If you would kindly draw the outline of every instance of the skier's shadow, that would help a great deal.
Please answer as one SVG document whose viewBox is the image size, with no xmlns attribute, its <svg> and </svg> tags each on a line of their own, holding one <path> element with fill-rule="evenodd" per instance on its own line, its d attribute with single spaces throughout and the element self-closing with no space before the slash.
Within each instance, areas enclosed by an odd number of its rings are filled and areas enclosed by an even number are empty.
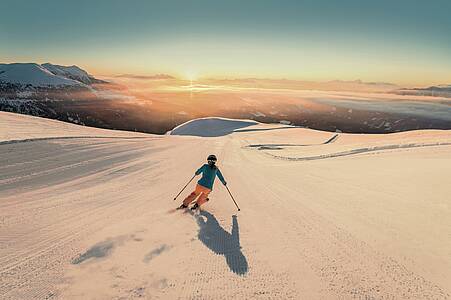
<svg viewBox="0 0 451 300">
<path fill-rule="evenodd" d="M 242 252 L 241 249 L 239 237 L 239 228 L 236 214 L 232 216 L 232 228 L 231 233 L 228 232 L 221 227 L 214 215 L 206 211 L 201 211 L 199 215 L 195 215 L 196 220 L 199 227 L 198 238 L 204 245 L 216 254 L 225 256 L 227 264 L 231 271 L 239 275 L 243 275 L 247 273 L 248 269 L 248 264 L 246 258 Z"/>
</svg>

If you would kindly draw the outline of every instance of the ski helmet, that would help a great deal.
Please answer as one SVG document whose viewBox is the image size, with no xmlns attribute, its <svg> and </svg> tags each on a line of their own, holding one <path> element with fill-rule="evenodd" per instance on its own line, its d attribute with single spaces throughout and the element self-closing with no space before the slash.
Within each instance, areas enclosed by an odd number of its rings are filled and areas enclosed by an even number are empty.
<svg viewBox="0 0 451 300">
<path fill-rule="evenodd" d="M 209 155 L 207 159 L 208 162 L 214 164 L 215 164 L 217 160 L 216 156 L 212 154 L 213 155 Z"/>
</svg>

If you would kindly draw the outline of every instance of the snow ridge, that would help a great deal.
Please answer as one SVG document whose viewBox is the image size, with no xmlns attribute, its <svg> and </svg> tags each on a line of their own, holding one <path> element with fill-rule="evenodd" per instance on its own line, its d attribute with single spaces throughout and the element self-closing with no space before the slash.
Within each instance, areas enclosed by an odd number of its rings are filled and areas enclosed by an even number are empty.
<svg viewBox="0 0 451 300">
<path fill-rule="evenodd" d="M 55 75 L 75 80 L 82 83 L 89 85 L 89 84 L 96 83 L 98 80 L 94 78 L 94 77 L 90 75 L 84 70 L 75 65 L 71 66 L 67 66 L 55 65 L 48 63 L 46 63 L 41 65 Z"/>
</svg>

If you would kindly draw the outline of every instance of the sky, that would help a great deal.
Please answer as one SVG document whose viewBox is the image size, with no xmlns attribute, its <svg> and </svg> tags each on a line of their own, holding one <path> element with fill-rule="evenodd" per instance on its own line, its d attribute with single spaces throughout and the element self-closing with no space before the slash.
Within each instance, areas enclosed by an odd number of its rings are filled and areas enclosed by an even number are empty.
<svg viewBox="0 0 451 300">
<path fill-rule="evenodd" d="M 76 64 L 96 75 L 132 74 L 143 75 L 166 73 L 188 79 L 212 77 L 221 78 L 281 78 L 318 81 L 359 79 L 371 82 L 390 82 L 405 85 L 451 84 L 451 0 L 416 1 L 398 0 L 359 1 L 355 0 L 328 1 L 320 0 L 281 0 L 277 1 L 255 0 L 202 1 L 198 0 L 166 0 L 162 1 L 142 0 L 120 1 L 115 0 L 77 1 L 50 0 L 30 1 L 17 0 L 13 1 L 0 0 L 0 62 L 48 62 L 67 65 Z"/>
</svg>

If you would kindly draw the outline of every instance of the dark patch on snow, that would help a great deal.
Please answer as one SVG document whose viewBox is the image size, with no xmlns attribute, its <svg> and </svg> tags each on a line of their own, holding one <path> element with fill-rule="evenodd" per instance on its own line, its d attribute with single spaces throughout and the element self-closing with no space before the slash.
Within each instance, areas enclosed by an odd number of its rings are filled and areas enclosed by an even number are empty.
<svg viewBox="0 0 451 300">
<path fill-rule="evenodd" d="M 78 264 L 82 263 L 87 260 L 93 258 L 101 258 L 105 257 L 109 255 L 113 249 L 115 243 L 111 240 L 106 240 L 108 241 L 101 242 L 93 246 L 84 253 L 77 257 L 77 258 L 73 259 L 72 264 Z"/>
<path fill-rule="evenodd" d="M 201 211 L 199 215 L 195 215 L 197 223 L 199 227 L 198 238 L 206 247 L 216 254 L 225 256 L 226 262 L 230 270 L 237 275 L 245 275 L 248 271 L 248 263 L 246 258 L 241 250 L 238 221 L 236 215 L 232 216 L 232 226 L 231 233 L 223 229 L 214 215 L 206 211 Z"/>
<path fill-rule="evenodd" d="M 172 247 L 165 245 L 167 244 L 164 244 L 159 247 L 151 251 L 144 257 L 143 261 L 147 263 L 154 258 L 158 256 L 165 251 L 169 250 Z"/>
</svg>

